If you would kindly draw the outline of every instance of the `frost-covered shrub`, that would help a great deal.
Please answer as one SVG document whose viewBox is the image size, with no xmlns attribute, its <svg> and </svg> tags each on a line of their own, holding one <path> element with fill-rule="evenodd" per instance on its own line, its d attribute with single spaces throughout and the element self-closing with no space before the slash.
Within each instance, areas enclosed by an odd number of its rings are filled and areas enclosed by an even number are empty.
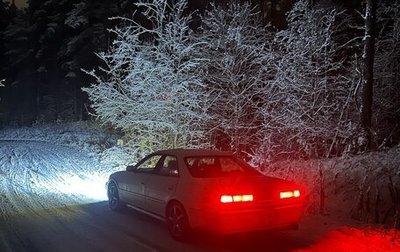
<svg viewBox="0 0 400 252">
<path fill-rule="evenodd" d="M 102 167 L 107 170 L 111 171 L 120 170 L 126 168 L 127 165 L 134 164 L 138 161 L 136 156 L 135 154 L 129 147 L 125 146 L 114 146 L 112 147 L 107 149 L 101 152 L 100 157 L 100 162 Z"/>
<path fill-rule="evenodd" d="M 120 25 L 110 31 L 116 36 L 109 51 L 97 54 L 107 67 L 86 72 L 96 80 L 90 87 L 85 89 L 99 118 L 126 132 L 134 146 L 144 146 L 150 150 L 173 147 L 185 147 L 197 145 L 202 135 L 202 122 L 205 118 L 207 103 L 202 90 L 202 80 L 194 73 L 204 59 L 195 54 L 197 49 L 202 43 L 193 43 L 190 38 L 192 32 L 189 25 L 193 16 L 185 13 L 186 7 L 186 0 L 180 0 L 173 3 L 166 0 L 157 0 L 151 1 L 141 0 L 136 3 L 140 11 L 140 19 L 115 18 L 121 21 Z"/>
<path fill-rule="evenodd" d="M 387 146 L 392 146 L 400 142 L 400 128 L 398 123 L 400 116 L 400 73 L 400 43 L 400 1 L 395 1 L 390 3 L 382 3 L 378 4 L 377 15 L 377 35 L 374 65 L 374 86 L 373 123 L 376 145 L 380 147 Z"/>
<path fill-rule="evenodd" d="M 208 111 L 209 117 L 206 128 L 210 129 L 209 134 L 217 148 L 228 150 L 241 154 L 255 148 L 258 144 L 258 136 L 261 117 L 257 110 L 264 102 L 262 91 L 264 83 L 262 72 L 266 67 L 264 60 L 266 57 L 265 53 L 268 49 L 268 45 L 270 34 L 263 25 L 256 8 L 246 3 L 234 3 L 226 5 L 211 5 L 202 18 L 201 32 L 198 36 L 198 40 L 205 43 L 201 52 L 207 60 L 203 65 L 204 71 L 203 79 L 209 95 L 208 99 L 213 101 Z"/>
<path fill-rule="evenodd" d="M 292 156 L 299 157 L 312 157 L 329 155 L 340 142 L 346 140 L 352 133 L 352 123 L 349 117 L 350 106 L 352 101 L 352 92 L 355 88 L 356 84 L 350 72 L 346 70 L 339 52 L 339 46 L 335 40 L 335 33 L 338 29 L 339 12 L 335 9 L 318 6 L 310 7 L 308 1 L 301 1 L 295 3 L 292 10 L 288 14 L 288 28 L 278 32 L 275 36 L 274 42 L 273 61 L 275 65 L 273 78 L 264 78 L 266 83 L 263 94 L 265 102 L 259 110 L 263 117 L 263 140 L 259 150 L 260 154 L 256 154 L 253 162 L 260 163 Z"/>
</svg>

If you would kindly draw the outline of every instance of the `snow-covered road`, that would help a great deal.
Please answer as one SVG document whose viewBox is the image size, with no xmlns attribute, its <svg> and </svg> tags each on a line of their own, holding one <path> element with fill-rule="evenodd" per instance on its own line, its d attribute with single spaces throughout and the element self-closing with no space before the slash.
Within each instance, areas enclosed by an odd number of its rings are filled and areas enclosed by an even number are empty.
<svg viewBox="0 0 400 252">
<path fill-rule="evenodd" d="M 105 199 L 104 185 L 108 174 L 99 169 L 97 161 L 82 151 L 68 147 L 39 141 L 20 141 L 0 141 L 0 222 L 1 226 L 0 233 L 0 244 L 13 249 L 9 251 L 15 251 L 14 241 L 16 237 L 14 225 L 16 216 L 45 216 L 62 208 L 67 209 L 71 206 L 93 202 Z M 8 237 L 13 233 L 14 237 Z M 12 247 L 9 243 L 14 243 Z"/>
<path fill-rule="evenodd" d="M 0 209 L 2 213 L 12 212 L 22 213 L 31 210 L 63 206 L 67 204 L 81 203 L 93 199 L 105 199 L 104 190 L 104 184 L 108 176 L 100 170 L 97 161 L 87 155 L 86 153 L 76 149 L 44 142 L 28 141 L 0 141 L 0 192 L 2 196 L 2 203 Z"/>
</svg>

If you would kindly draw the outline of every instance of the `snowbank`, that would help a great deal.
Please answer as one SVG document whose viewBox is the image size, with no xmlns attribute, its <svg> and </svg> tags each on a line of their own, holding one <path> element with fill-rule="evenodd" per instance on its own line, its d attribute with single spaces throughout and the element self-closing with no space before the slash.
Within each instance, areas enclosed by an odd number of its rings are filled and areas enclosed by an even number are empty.
<svg viewBox="0 0 400 252">
<path fill-rule="evenodd" d="M 306 189 L 309 197 L 310 203 L 308 211 L 312 213 L 330 214 L 346 216 L 369 223 L 378 223 L 385 224 L 389 227 L 393 226 L 396 218 L 395 213 L 400 211 L 400 146 L 379 152 L 371 152 L 356 156 L 345 156 L 337 158 L 328 159 L 288 161 L 275 163 L 268 167 L 264 168 L 264 173 L 270 175 L 281 177 L 300 182 Z M 396 224 L 399 225 L 399 218 Z M 397 218 L 400 217 L 398 213 Z"/>
</svg>

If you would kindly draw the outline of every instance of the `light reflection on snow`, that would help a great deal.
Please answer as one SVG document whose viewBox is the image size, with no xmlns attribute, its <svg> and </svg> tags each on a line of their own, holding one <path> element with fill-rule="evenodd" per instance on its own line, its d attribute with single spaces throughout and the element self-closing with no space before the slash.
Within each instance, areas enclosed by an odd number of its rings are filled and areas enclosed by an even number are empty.
<svg viewBox="0 0 400 252">
<path fill-rule="evenodd" d="M 55 183 L 56 188 L 59 192 L 68 196 L 73 196 L 78 197 L 83 200 L 88 202 L 103 201 L 107 199 L 105 184 L 108 178 L 108 174 L 103 174 L 99 173 L 97 174 L 87 174 L 83 175 L 71 174 L 64 174 L 59 177 L 63 178 Z"/>
</svg>

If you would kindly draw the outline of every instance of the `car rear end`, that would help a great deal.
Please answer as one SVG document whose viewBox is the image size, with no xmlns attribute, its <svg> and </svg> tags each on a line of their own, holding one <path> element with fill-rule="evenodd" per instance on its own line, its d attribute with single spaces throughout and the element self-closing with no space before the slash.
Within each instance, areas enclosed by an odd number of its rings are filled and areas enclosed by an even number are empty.
<svg viewBox="0 0 400 252">
<path fill-rule="evenodd" d="M 224 184 L 221 180 L 216 183 L 203 181 L 209 185 L 214 185 L 208 187 L 206 200 L 202 200 L 206 204 L 199 204 L 200 208 L 191 208 L 191 222 L 200 229 L 210 229 L 219 233 L 227 234 L 272 229 L 291 229 L 296 228 L 303 214 L 304 206 L 303 191 L 293 183 L 278 179 L 261 176 L 243 178 L 229 179 Z"/>
<path fill-rule="evenodd" d="M 248 165 L 229 154 L 211 153 L 184 157 L 184 164 L 191 175 L 186 179 L 180 181 L 184 183 L 181 198 L 185 200 L 184 204 L 187 209 L 192 228 L 211 229 L 225 234 L 279 228 L 286 228 L 296 226 L 299 222 L 303 214 L 304 204 L 303 196 L 304 192 L 294 183 L 281 179 L 265 176 Z"/>
</svg>

